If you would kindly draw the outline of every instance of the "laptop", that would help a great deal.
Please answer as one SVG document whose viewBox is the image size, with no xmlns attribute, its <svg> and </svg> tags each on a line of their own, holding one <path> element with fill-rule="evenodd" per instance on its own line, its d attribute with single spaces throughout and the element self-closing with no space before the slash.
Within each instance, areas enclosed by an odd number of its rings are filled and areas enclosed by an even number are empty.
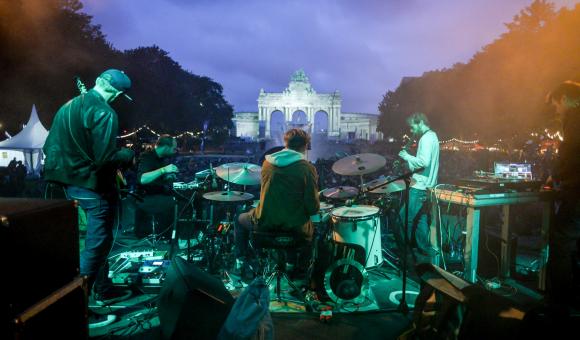
<svg viewBox="0 0 580 340">
<path fill-rule="evenodd" d="M 533 180 L 532 169 L 532 165 L 527 163 L 520 163 L 498 162 L 494 162 L 494 176 L 497 178 L 507 179 L 522 180 Z"/>
</svg>

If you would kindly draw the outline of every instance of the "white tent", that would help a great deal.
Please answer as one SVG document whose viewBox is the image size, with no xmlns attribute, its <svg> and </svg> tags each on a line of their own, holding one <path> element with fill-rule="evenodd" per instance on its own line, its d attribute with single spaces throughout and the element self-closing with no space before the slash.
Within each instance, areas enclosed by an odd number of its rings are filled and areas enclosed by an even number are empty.
<svg viewBox="0 0 580 340">
<path fill-rule="evenodd" d="M 25 164 L 30 174 L 39 175 L 43 155 L 42 152 L 42 148 L 48 135 L 48 131 L 41 123 L 38 116 L 35 105 L 33 105 L 29 120 L 25 127 L 17 134 L 13 137 L 0 142 L 0 149 L 20 151 L 24 153 Z"/>
</svg>

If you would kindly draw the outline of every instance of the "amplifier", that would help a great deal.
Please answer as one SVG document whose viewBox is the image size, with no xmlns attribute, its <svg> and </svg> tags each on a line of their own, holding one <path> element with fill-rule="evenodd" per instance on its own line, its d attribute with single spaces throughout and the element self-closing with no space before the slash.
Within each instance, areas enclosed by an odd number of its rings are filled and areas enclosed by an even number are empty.
<svg viewBox="0 0 580 340">
<path fill-rule="evenodd" d="M 75 202 L 67 200 L 53 200 L 6 198 L 0 198 L 0 243 L 3 254 L 2 258 L 7 259 L 4 269 L 4 288 L 0 294 L 6 302 L 8 315 L 15 315 L 22 312 L 37 302 L 73 280 L 79 273 L 79 245 L 78 214 Z"/>
</svg>

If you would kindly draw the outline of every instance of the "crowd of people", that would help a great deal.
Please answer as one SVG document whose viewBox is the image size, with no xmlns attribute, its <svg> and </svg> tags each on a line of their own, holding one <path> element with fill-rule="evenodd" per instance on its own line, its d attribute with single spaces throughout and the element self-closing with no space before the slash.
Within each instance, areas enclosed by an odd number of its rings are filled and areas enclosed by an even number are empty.
<svg viewBox="0 0 580 340">
<path fill-rule="evenodd" d="M 27 169 L 23 162 L 19 160 L 17 162 L 16 158 L 13 158 L 5 169 L 0 168 L 0 196 L 9 197 L 20 197 L 24 193 L 26 185 L 25 179 L 27 173 Z"/>
</svg>

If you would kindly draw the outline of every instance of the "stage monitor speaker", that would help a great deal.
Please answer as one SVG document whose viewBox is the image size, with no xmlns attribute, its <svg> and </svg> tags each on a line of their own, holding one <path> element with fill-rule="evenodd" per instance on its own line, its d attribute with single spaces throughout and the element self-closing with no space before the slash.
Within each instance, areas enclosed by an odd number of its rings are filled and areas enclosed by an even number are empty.
<svg viewBox="0 0 580 340">
<path fill-rule="evenodd" d="M 162 339 L 215 339 L 227 317 L 234 303 L 234 299 L 226 289 L 222 281 L 210 275 L 179 257 L 175 257 L 168 271 L 160 293 L 158 305 Z"/>
<path fill-rule="evenodd" d="M 475 339 L 518 338 L 523 333 L 525 312 L 517 308 L 511 300 L 487 290 L 480 286 L 472 284 L 446 271 L 431 264 L 424 263 L 418 265 L 416 270 L 421 279 L 421 291 L 415 302 L 414 320 L 416 336 L 420 338 L 442 338 Z"/>
<path fill-rule="evenodd" d="M 88 339 L 86 277 L 77 277 L 69 283 L 45 297 L 13 318 L 10 335 L 2 338 L 7 339 L 12 338 L 20 340 L 47 339 Z"/>
<path fill-rule="evenodd" d="M 75 202 L 66 200 L 53 200 L 0 198 L 0 244 L 3 252 L 4 268 L 2 298 L 6 303 L 8 315 L 15 316 L 39 301 L 70 282 L 79 275 L 79 251 L 78 214 Z"/>
</svg>

